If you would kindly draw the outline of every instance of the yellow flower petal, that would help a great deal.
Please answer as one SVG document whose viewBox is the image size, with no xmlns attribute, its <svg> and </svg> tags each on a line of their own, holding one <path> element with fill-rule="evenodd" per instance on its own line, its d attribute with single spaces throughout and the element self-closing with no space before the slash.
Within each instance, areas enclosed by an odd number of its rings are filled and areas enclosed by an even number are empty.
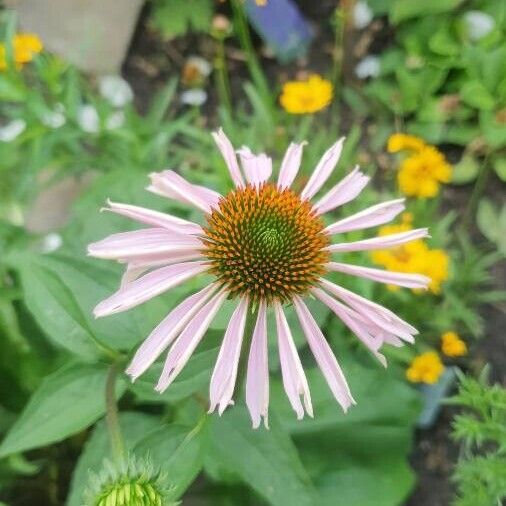
<svg viewBox="0 0 506 506">
<path fill-rule="evenodd" d="M 318 75 L 312 75 L 305 81 L 291 81 L 284 84 L 280 98 L 280 104 L 289 114 L 310 114 L 318 111 L 326 107 L 331 101 L 333 97 L 333 87 L 330 81 L 324 79 Z"/>
</svg>

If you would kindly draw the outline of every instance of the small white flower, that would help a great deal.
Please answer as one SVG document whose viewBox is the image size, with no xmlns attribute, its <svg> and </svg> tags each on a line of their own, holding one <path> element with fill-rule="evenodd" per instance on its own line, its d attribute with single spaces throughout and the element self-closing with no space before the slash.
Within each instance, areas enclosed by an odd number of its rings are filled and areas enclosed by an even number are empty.
<svg viewBox="0 0 506 506">
<path fill-rule="evenodd" d="M 97 111 L 94 106 L 87 104 L 80 106 L 77 113 L 77 121 L 82 130 L 89 133 L 95 133 L 99 131 L 100 123 L 99 116 Z"/>
<path fill-rule="evenodd" d="M 15 119 L 10 122 L 4 126 L 0 128 L 0 141 L 5 142 L 10 142 L 17 138 L 26 128 L 26 122 L 21 119 Z"/>
<path fill-rule="evenodd" d="M 186 65 L 195 67 L 202 77 L 207 77 L 211 74 L 212 68 L 211 64 L 205 59 L 199 56 L 190 56 L 186 61 Z"/>
<path fill-rule="evenodd" d="M 359 79 L 365 79 L 369 77 L 375 77 L 379 75 L 380 71 L 380 61 L 378 57 L 370 55 L 363 58 L 357 65 L 355 69 L 355 73 Z"/>
<path fill-rule="evenodd" d="M 66 118 L 64 114 L 64 106 L 60 103 L 58 103 L 53 110 L 45 111 L 42 115 L 41 120 L 43 124 L 49 128 L 56 129 L 62 127 L 66 122 Z"/>
<path fill-rule="evenodd" d="M 117 111 L 113 113 L 107 118 L 105 126 L 107 130 L 113 130 L 119 128 L 124 124 L 125 120 L 125 115 L 123 111 Z"/>
<path fill-rule="evenodd" d="M 108 76 L 104 76 L 99 79 L 99 92 L 113 107 L 123 107 L 133 100 L 133 92 L 128 82 L 119 76 L 110 75 Z"/>
<path fill-rule="evenodd" d="M 186 105 L 199 106 L 203 105 L 207 99 L 207 94 L 204 90 L 200 89 L 193 89 L 182 92 L 180 98 L 181 102 Z"/>
<path fill-rule="evenodd" d="M 493 18 L 488 14 L 484 12 L 480 11 L 469 11 L 464 14 L 464 18 L 468 31 L 469 38 L 474 41 L 478 41 L 486 36 L 493 30 L 495 26 L 495 22 Z"/>
<path fill-rule="evenodd" d="M 373 12 L 365 0 L 360 0 L 355 3 L 353 14 L 354 27 L 359 30 L 365 28 L 372 21 L 373 17 Z"/>
<path fill-rule="evenodd" d="M 55 251 L 59 249 L 63 242 L 61 235 L 57 233 L 48 233 L 42 240 L 40 247 L 40 251 L 43 253 L 50 253 Z"/>
</svg>

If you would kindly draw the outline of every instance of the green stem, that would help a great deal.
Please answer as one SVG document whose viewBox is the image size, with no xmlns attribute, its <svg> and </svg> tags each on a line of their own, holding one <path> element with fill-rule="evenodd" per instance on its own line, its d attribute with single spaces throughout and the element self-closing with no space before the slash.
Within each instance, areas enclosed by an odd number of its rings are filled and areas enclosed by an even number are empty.
<svg viewBox="0 0 506 506">
<path fill-rule="evenodd" d="M 255 85 L 267 106 L 268 106 L 270 111 L 272 107 L 272 102 L 269 85 L 260 65 L 253 46 L 247 20 L 244 14 L 242 3 L 238 0 L 231 0 L 231 5 L 233 10 L 234 20 L 234 27 L 240 43 L 241 47 L 245 54 L 246 60 L 251 77 Z"/>
<path fill-rule="evenodd" d="M 117 363 L 112 363 L 109 369 L 106 384 L 105 396 L 106 398 L 106 422 L 112 450 L 113 457 L 117 464 L 119 464 L 123 462 L 125 458 L 125 452 L 123 440 L 119 423 L 118 411 L 116 399 L 116 384 L 119 367 Z"/>
<path fill-rule="evenodd" d="M 467 207 L 466 213 L 463 222 L 464 226 L 467 227 L 471 221 L 471 217 L 475 214 L 477 208 L 478 202 L 482 194 L 485 189 L 488 178 L 490 171 L 490 164 L 488 163 L 489 157 L 488 151 L 478 174 L 477 179 L 475 184 L 470 198 Z"/>
<path fill-rule="evenodd" d="M 228 116 L 231 117 L 232 113 L 232 105 L 230 85 L 226 60 L 224 39 L 220 38 L 217 42 L 217 50 L 214 63 L 216 74 L 216 83 L 217 91 L 220 103 L 224 105 L 227 111 Z"/>
</svg>

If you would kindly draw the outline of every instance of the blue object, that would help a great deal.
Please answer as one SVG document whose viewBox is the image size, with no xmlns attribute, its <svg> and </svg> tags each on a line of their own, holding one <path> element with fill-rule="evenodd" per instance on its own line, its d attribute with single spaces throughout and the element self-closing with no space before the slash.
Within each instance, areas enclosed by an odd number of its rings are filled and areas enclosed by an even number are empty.
<svg viewBox="0 0 506 506">
<path fill-rule="evenodd" d="M 314 37 L 312 30 L 293 0 L 266 0 L 266 4 L 262 6 L 257 4 L 255 0 L 246 0 L 245 5 L 246 12 L 250 22 L 261 37 L 281 62 L 286 63 L 298 57 L 305 55 L 310 44 Z"/>
<path fill-rule="evenodd" d="M 437 383 L 433 385 L 422 385 L 418 388 L 421 391 L 424 403 L 423 409 L 417 422 L 417 427 L 424 429 L 431 427 L 435 422 L 441 407 L 441 401 L 447 397 L 455 381 L 456 376 L 454 368 L 446 368 Z"/>
</svg>

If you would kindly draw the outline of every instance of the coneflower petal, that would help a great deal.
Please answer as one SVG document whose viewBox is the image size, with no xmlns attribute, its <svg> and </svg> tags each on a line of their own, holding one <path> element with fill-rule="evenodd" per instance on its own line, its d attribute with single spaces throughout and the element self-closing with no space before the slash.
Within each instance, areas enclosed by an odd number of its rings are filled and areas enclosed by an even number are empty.
<svg viewBox="0 0 506 506">
<path fill-rule="evenodd" d="M 248 307 L 248 297 L 243 297 L 234 312 L 229 322 L 212 375 L 210 385 L 210 407 L 209 412 L 213 412 L 218 406 L 218 412 L 221 415 L 231 402 L 236 381 L 238 367 L 241 350 Z"/>
<path fill-rule="evenodd" d="M 235 151 L 232 144 L 221 128 L 217 132 L 213 132 L 212 135 L 224 159 L 233 181 L 236 187 L 240 187 L 244 186 L 244 182 L 237 160 Z"/>
<path fill-rule="evenodd" d="M 291 143 L 286 152 L 282 161 L 278 179 L 278 186 L 281 188 L 289 188 L 295 179 L 300 167 L 302 157 L 303 149 L 307 142 L 299 143 Z"/>
<path fill-rule="evenodd" d="M 359 266 L 344 263 L 330 262 L 325 266 L 330 270 L 364 278 L 379 282 L 408 288 L 415 289 L 426 289 L 431 281 L 427 276 L 416 274 L 397 272 Z"/>
<path fill-rule="evenodd" d="M 375 237 L 374 238 L 353 242 L 334 244 L 327 247 L 326 250 L 333 253 L 338 252 L 366 251 L 392 248 L 415 240 L 429 237 L 428 230 L 425 228 L 421 228 L 393 234 Z"/>
<path fill-rule="evenodd" d="M 258 186 L 268 180 L 272 173 L 272 159 L 264 153 L 261 153 L 257 155 L 253 154 L 249 148 L 243 147 L 238 152 L 246 179 L 248 183 L 254 186 Z"/>
<path fill-rule="evenodd" d="M 404 199 L 397 199 L 376 205 L 336 222 L 326 227 L 325 232 L 331 235 L 340 233 L 369 228 L 384 224 L 389 222 L 405 209 L 404 203 Z"/>
<path fill-rule="evenodd" d="M 256 323 L 252 338 L 247 367 L 246 388 L 246 403 L 252 419 L 253 428 L 258 428 L 263 417 L 265 427 L 268 428 L 269 383 L 268 358 L 267 335 L 267 324 L 266 305 L 264 301 L 260 301 L 258 309 L 258 314 Z"/>
<path fill-rule="evenodd" d="M 299 296 L 294 296 L 294 304 L 296 312 L 307 339 L 310 348 L 334 396 L 345 412 L 350 406 L 356 403 L 352 396 L 344 375 L 333 352 L 307 307 Z"/>
<path fill-rule="evenodd" d="M 97 305 L 94 310 L 95 317 L 100 317 L 121 312 L 136 306 L 160 294 L 205 271 L 208 267 L 206 263 L 198 261 L 198 262 L 181 263 L 157 269 L 126 285 L 118 291 Z"/>
<path fill-rule="evenodd" d="M 308 200 L 312 198 L 321 188 L 325 183 L 333 171 L 341 155 L 345 138 L 342 137 L 332 146 L 326 151 L 316 167 L 304 189 L 301 193 L 301 198 Z"/>
<path fill-rule="evenodd" d="M 366 176 L 360 171 L 358 166 L 326 193 L 314 206 L 316 210 L 320 215 L 330 211 L 351 201 L 356 198 L 369 182 L 370 178 Z"/>
<path fill-rule="evenodd" d="M 170 349 L 167 355 L 163 370 L 156 387 L 156 391 L 163 392 L 171 384 L 185 365 L 204 335 L 223 303 L 227 295 L 226 291 L 223 289 L 215 295 L 201 308 L 187 325 Z"/>
<path fill-rule="evenodd" d="M 187 298 L 175 307 L 150 334 L 140 346 L 126 371 L 127 374 L 134 380 L 144 373 L 155 361 L 196 314 L 217 288 L 216 284 L 211 284 L 195 294 Z"/>
</svg>

